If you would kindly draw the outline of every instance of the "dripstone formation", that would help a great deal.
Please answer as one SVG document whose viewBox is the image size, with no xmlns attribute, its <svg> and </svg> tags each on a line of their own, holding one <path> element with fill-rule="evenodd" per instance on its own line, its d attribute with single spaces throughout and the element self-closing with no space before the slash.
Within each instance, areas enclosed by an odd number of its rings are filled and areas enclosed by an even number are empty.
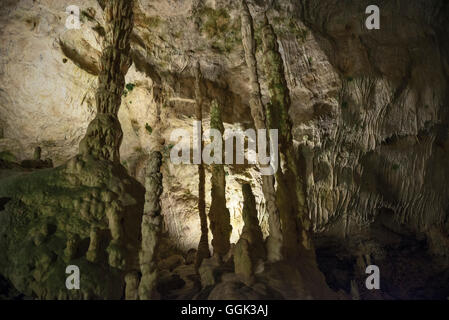
<svg viewBox="0 0 449 320">
<path fill-rule="evenodd" d="M 162 185 L 162 176 L 160 169 L 162 157 L 159 152 L 155 151 L 150 156 L 148 163 L 145 184 L 146 194 L 143 219 L 142 220 L 142 248 L 140 254 L 140 268 L 142 275 L 140 282 L 138 295 L 142 300 L 159 298 L 160 296 L 157 290 L 157 279 L 158 275 L 157 264 L 157 254 L 159 241 L 162 231 L 162 220 L 160 202 L 160 196 L 163 190 Z M 135 298 L 132 295 L 130 299 Z"/>
<path fill-rule="evenodd" d="M 66 30 L 64 9 L 55 9 L 55 1 L 5 1 L 0 8 L 2 54 L 0 64 L 0 298 L 81 299 L 448 299 L 449 284 L 449 46 L 447 40 L 449 6 L 446 0 L 381 1 L 379 29 L 366 28 L 368 0 L 213 0 L 138 0 L 80 1 L 81 29 Z M 211 139 L 237 153 L 235 131 L 264 130 L 277 130 L 278 145 L 252 151 L 249 134 L 244 138 L 245 164 L 199 163 L 197 149 L 206 150 Z M 68 290 L 65 285 L 67 265 L 80 267 L 80 290 Z M 382 286 L 374 291 L 366 287 L 366 267 L 379 266 Z M 189 133 L 200 120 L 199 132 L 206 140 L 171 138 L 177 128 Z M 268 167 L 260 155 L 278 154 L 277 172 L 264 176 Z M 178 165 L 171 161 L 172 151 L 190 151 L 190 160 Z M 215 141 L 205 134 L 211 128 L 221 132 Z M 222 141 L 233 135 L 234 149 Z"/>
<path fill-rule="evenodd" d="M 213 235 L 212 242 L 212 246 L 215 254 L 221 259 L 227 254 L 230 248 L 230 236 L 232 229 L 230 222 L 230 214 L 228 209 L 226 206 L 226 193 L 225 195 L 226 185 L 224 166 L 220 164 L 212 164 L 211 189 L 211 206 L 209 212 L 210 227 Z M 213 100 L 211 107 L 211 128 L 218 130 L 222 135 L 224 132 L 224 128 L 221 113 L 221 109 L 217 101 Z M 220 144 L 224 144 L 222 140 Z"/>
<path fill-rule="evenodd" d="M 128 286 L 136 286 L 132 276 L 139 267 L 138 261 L 139 239 L 144 200 L 144 189 L 134 178 L 130 177 L 120 162 L 119 148 L 122 140 L 122 131 L 117 115 L 124 86 L 124 77 L 131 63 L 129 56 L 130 45 L 129 40 L 133 25 L 133 4 L 131 0 L 106 1 L 104 10 L 105 26 L 105 40 L 101 59 L 96 98 L 97 104 L 97 115 L 89 126 L 85 137 L 80 144 L 80 154 L 58 167 L 10 177 L 1 183 L 0 196 L 8 199 L 0 216 L 0 272 L 7 277 L 17 289 L 28 296 L 43 299 L 122 299 L 126 277 Z M 80 289 L 70 291 L 65 287 L 66 269 L 67 265 L 76 265 L 80 271 Z"/>
</svg>

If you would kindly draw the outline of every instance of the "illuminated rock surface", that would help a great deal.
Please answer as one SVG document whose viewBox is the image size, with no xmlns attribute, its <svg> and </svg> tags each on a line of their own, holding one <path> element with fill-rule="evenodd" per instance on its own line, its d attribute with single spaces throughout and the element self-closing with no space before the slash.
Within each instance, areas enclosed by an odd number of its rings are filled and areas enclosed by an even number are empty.
<svg viewBox="0 0 449 320">
<path fill-rule="evenodd" d="M 242 42 L 240 2 L 228 0 L 196 1 L 139 0 L 134 9 L 134 28 L 130 39 L 132 64 L 126 74 L 118 116 L 123 137 L 120 147 L 120 163 L 98 162 L 86 157 L 86 148 L 77 149 L 84 136 L 97 130 L 87 128 L 96 115 L 96 95 L 106 32 L 103 1 L 83 0 L 81 30 L 65 29 L 65 9 L 71 1 L 4 1 L 0 9 L 1 41 L 0 76 L 0 234 L 8 233 L 8 242 L 0 242 L 0 272 L 20 293 L 42 297 L 60 297 L 56 283 L 65 283 L 65 267 L 70 259 L 88 270 L 91 297 L 122 298 L 125 271 L 140 269 L 137 256 L 144 202 L 144 189 L 147 163 L 152 150 L 162 152 L 163 192 L 160 199 L 163 222 L 159 259 L 165 261 L 176 255 L 184 257 L 189 249 L 197 248 L 201 233 L 198 212 L 198 168 L 194 165 L 173 165 L 168 158 L 174 142 L 169 139 L 174 128 L 191 130 L 195 114 L 195 65 L 200 60 L 205 93 L 203 112 L 204 129 L 209 129 L 209 108 L 214 98 L 221 104 L 225 129 L 257 127 L 250 101 L 254 83 Z M 268 20 L 275 32 L 291 102 L 288 113 L 292 125 L 290 150 L 303 159 L 307 219 L 319 266 L 330 288 L 351 293 L 351 280 L 355 280 L 363 298 L 444 298 L 449 296 L 448 282 L 449 236 L 449 171 L 448 100 L 449 48 L 447 42 L 449 8 L 444 1 L 388 1 L 381 8 L 381 30 L 367 30 L 364 25 L 366 1 L 308 1 L 281 0 L 267 10 Z M 232 270 L 209 263 L 205 274 L 215 274 L 216 287 L 204 289 L 192 263 L 161 270 L 159 286 L 162 297 L 212 298 L 249 297 L 320 298 L 329 293 L 308 283 L 307 262 L 300 273 L 281 263 L 260 267 L 257 284 L 249 286 L 232 272 L 233 259 L 228 260 Z M 269 234 L 269 208 L 264 201 L 262 179 L 257 169 L 249 166 L 225 166 L 226 200 L 231 222 L 231 254 L 244 226 L 241 183 L 250 182 L 264 239 Z M 263 47 L 264 1 L 248 1 L 250 14 L 254 22 L 254 42 L 262 104 L 270 101 L 270 77 L 264 64 Z M 116 231 L 110 224 L 107 207 L 135 222 L 123 233 L 131 245 L 130 266 L 123 269 L 118 249 L 105 249 Z M 364 290 L 365 268 L 369 263 L 380 265 L 384 279 L 383 295 Z M 32 159 L 36 146 L 42 147 L 41 160 L 52 159 L 55 169 L 26 169 L 17 164 Z M 210 211 L 211 170 L 206 166 L 206 212 Z M 110 125 L 116 133 L 117 123 L 102 115 L 95 120 L 99 126 Z M 108 277 L 111 287 L 97 286 L 96 277 Z M 42 282 L 52 283 L 49 291 L 42 292 Z M 58 274 L 47 272 L 58 265 Z M 30 256 L 34 262 L 22 264 Z M 290 281 L 299 284 L 288 289 Z M 120 134 L 111 140 L 118 142 Z"/>
</svg>

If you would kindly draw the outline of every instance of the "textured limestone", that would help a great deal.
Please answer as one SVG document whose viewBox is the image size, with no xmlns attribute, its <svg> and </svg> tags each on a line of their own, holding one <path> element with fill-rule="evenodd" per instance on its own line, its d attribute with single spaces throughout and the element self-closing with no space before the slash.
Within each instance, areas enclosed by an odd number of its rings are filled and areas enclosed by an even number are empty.
<svg viewBox="0 0 449 320">
<path fill-rule="evenodd" d="M 292 143 L 304 158 L 308 212 L 312 231 L 335 240 L 348 239 L 368 229 L 385 209 L 397 223 L 396 229 L 410 228 L 424 233 L 436 254 L 447 255 L 440 245 L 448 239 L 448 133 L 447 91 L 448 51 L 445 34 L 448 28 L 446 4 L 441 0 L 387 1 L 381 11 L 381 31 L 370 32 L 364 28 L 364 9 L 370 1 L 280 1 L 271 6 L 261 1 L 248 1 L 249 10 L 253 16 L 255 48 L 246 50 L 245 32 L 240 32 L 239 18 L 246 29 L 239 2 L 226 0 L 202 1 L 157 1 L 142 0 L 135 6 L 136 24 L 131 41 L 132 64 L 125 81 L 137 85 L 123 97 L 119 115 L 124 137 L 120 152 L 121 160 L 134 176 L 144 181 L 143 167 L 157 136 L 148 133 L 146 123 L 154 130 L 159 122 L 162 138 L 166 142 L 163 155 L 170 149 L 169 134 L 172 129 L 180 127 L 190 130 L 195 108 L 194 67 L 197 60 L 201 61 L 205 87 L 205 107 L 214 98 L 223 103 L 225 127 L 257 127 L 251 106 L 253 72 L 245 55 L 254 52 L 262 102 L 270 101 L 264 68 L 260 28 L 265 10 L 276 34 L 291 102 L 288 112 L 292 122 Z M 87 125 L 94 116 L 96 71 L 104 38 L 98 25 L 104 29 L 101 7 L 94 1 L 83 1 L 82 9 L 95 8 L 94 21 L 85 20 L 80 31 L 67 31 L 64 27 L 64 8 L 70 1 L 7 1 L 0 9 L 2 32 L 0 111 L 0 150 L 9 152 L 20 161 L 31 158 L 34 146 L 42 145 L 42 158 L 52 158 L 57 165 L 74 156 Z M 183 249 L 196 248 L 201 234 L 199 228 L 197 166 L 172 166 L 164 155 L 162 170 L 164 177 L 162 208 L 166 229 Z M 243 227 L 242 213 L 243 203 L 237 179 L 251 177 L 263 231 L 267 235 L 267 219 L 272 211 L 256 169 L 242 172 L 230 168 L 226 181 L 226 196 L 233 227 L 232 242 L 236 242 Z M 236 31 L 242 34 L 243 43 L 232 38 Z M 217 28 L 217 17 L 224 22 L 224 29 Z M 206 191 L 209 187 L 209 173 L 206 169 Z M 210 196 L 206 194 L 206 211 L 210 205 Z"/>
<path fill-rule="evenodd" d="M 254 125 L 257 130 L 267 128 L 264 106 L 262 102 L 262 97 L 257 67 L 256 50 L 256 45 L 254 31 L 253 20 L 246 1 L 242 0 L 241 5 L 242 42 L 245 53 L 245 60 L 248 67 L 251 86 L 250 91 L 251 96 L 249 102 Z M 262 188 L 265 201 L 266 209 L 269 219 L 270 233 L 267 241 L 268 253 L 268 259 L 271 261 L 279 261 L 282 257 L 282 236 L 279 213 L 276 203 L 276 196 L 274 176 L 265 174 L 262 178 Z"/>
<path fill-rule="evenodd" d="M 364 4 L 348 3 L 344 10 L 327 9 L 332 19 L 320 27 L 321 18 L 317 14 L 324 4 L 309 0 L 299 11 L 303 20 L 317 36 L 316 41 L 324 55 L 312 63 L 311 69 L 325 59 L 336 69 L 338 76 L 334 94 L 320 92 L 319 88 L 311 90 L 325 97 L 335 97 L 316 104 L 313 111 L 321 120 L 310 128 L 306 138 L 309 170 L 313 172 L 308 184 L 308 201 L 314 230 L 322 231 L 340 238 L 369 226 L 384 209 L 391 209 L 395 220 L 413 229 L 428 232 L 430 225 L 436 224 L 444 228 L 447 187 L 436 175 L 442 177 L 447 175 L 447 171 L 438 165 L 447 156 L 441 147 L 446 139 L 447 115 L 445 106 L 447 102 L 447 77 L 443 74 L 447 71 L 446 45 L 438 43 L 438 50 L 422 30 L 434 30 L 435 34 L 441 34 L 441 28 L 448 23 L 443 17 L 447 14 L 447 8 L 440 2 L 389 3 L 383 10 L 390 13 L 384 17 L 385 24 L 382 32 L 373 34 L 355 23 L 351 15 L 343 12 L 355 12 Z M 310 79 L 304 77 L 301 81 L 309 88 Z M 403 10 L 410 14 L 411 20 L 404 19 Z M 417 48 L 412 52 L 406 52 L 409 47 Z M 436 10 L 423 10 L 430 5 Z M 326 36 L 317 35 L 324 31 Z"/>
<path fill-rule="evenodd" d="M 195 268 L 199 268 L 203 260 L 210 257 L 208 234 L 208 226 L 206 210 L 205 176 L 205 168 L 202 162 L 198 166 L 198 209 L 200 224 L 201 236 L 198 245 L 195 263 Z M 202 137 L 203 135 L 203 83 L 204 79 L 201 72 L 201 66 L 199 62 L 197 62 L 195 72 L 195 112 L 196 120 L 200 121 L 199 136 Z M 202 139 L 198 142 L 200 146 L 194 146 L 195 149 L 199 147 L 202 151 L 204 144 Z"/>
<path fill-rule="evenodd" d="M 104 41 L 105 43 L 100 61 L 100 69 L 98 87 L 95 95 L 96 99 L 97 115 L 88 126 L 85 138 L 80 143 L 80 153 L 85 156 L 90 155 L 99 160 L 108 160 L 116 163 L 120 162 L 119 150 L 122 139 L 123 133 L 117 116 L 121 103 L 122 96 L 125 85 L 125 76 L 132 63 L 130 56 L 130 37 L 133 27 L 133 4 L 131 3 L 124 5 L 120 2 L 105 6 L 104 16 L 106 24 Z M 123 15 L 117 19 L 118 14 Z"/>
<path fill-rule="evenodd" d="M 85 140 L 80 143 L 81 154 L 74 157 L 65 164 L 54 169 L 42 170 L 25 175 L 12 176 L 2 181 L 0 193 L 9 200 L 1 216 L 1 272 L 10 279 L 16 288 L 30 296 L 45 299 L 85 299 L 94 298 L 117 299 L 122 297 L 126 280 L 130 287 L 135 287 L 135 277 L 130 276 L 138 269 L 137 258 L 144 189 L 135 179 L 131 178 L 118 161 L 121 131 L 117 115 L 121 96 L 116 85 L 124 85 L 124 75 L 129 65 L 128 60 L 123 58 L 129 49 L 129 36 L 133 23 L 132 7 L 128 1 L 108 1 L 105 8 L 106 32 L 105 48 L 101 57 L 98 98 L 98 114 L 89 127 Z M 81 269 L 81 290 L 69 291 L 65 288 L 65 269 L 68 264 L 76 265 Z M 106 76 L 111 69 L 115 70 L 113 77 Z"/>
<path fill-rule="evenodd" d="M 243 211 L 242 213 L 245 224 L 243 228 L 241 236 L 235 247 L 234 254 L 234 261 L 235 273 L 243 275 L 245 279 L 250 279 L 256 270 L 258 265 L 264 262 L 267 256 L 262 233 L 257 216 L 257 210 L 254 196 L 251 190 L 251 186 L 248 184 L 242 184 L 242 190 L 244 201 Z"/>
<path fill-rule="evenodd" d="M 222 164 L 212 164 L 211 167 L 211 204 L 208 216 L 209 216 L 210 226 L 213 237 L 212 240 L 213 254 L 218 256 L 221 260 L 226 255 L 230 248 L 230 236 L 232 231 L 232 227 L 230 223 L 230 215 L 226 201 L 226 183 L 224 167 Z M 210 127 L 219 131 L 223 136 L 224 130 L 222 119 L 222 111 L 217 101 L 213 100 L 210 111 L 211 122 Z"/>
<path fill-rule="evenodd" d="M 279 129 L 279 145 L 280 159 L 284 159 L 285 164 L 281 164 L 282 170 L 278 170 L 275 175 L 277 184 L 277 200 L 280 216 L 283 238 L 283 247 L 284 257 L 288 259 L 296 257 L 302 247 L 308 248 L 308 240 L 304 239 L 305 235 L 304 227 L 302 221 L 305 219 L 308 212 L 305 196 L 305 186 L 303 183 L 303 173 L 300 169 L 301 163 L 294 149 L 291 130 L 292 126 L 291 120 L 289 114 L 289 110 L 291 102 L 288 87 L 285 78 L 283 59 L 280 53 L 276 35 L 272 26 L 265 15 L 262 32 L 264 63 L 264 68 L 267 79 L 267 83 L 270 100 L 266 108 L 267 116 L 267 122 L 269 129 Z"/>
<path fill-rule="evenodd" d="M 145 186 L 146 193 L 144 210 L 144 214 L 142 220 L 142 239 L 139 263 L 142 276 L 140 280 L 139 291 L 139 299 L 152 299 L 160 297 L 157 291 L 157 278 L 158 274 L 157 261 L 159 242 L 162 231 L 162 221 L 160 201 L 160 196 L 163 192 L 162 181 L 162 175 L 160 172 L 160 167 L 162 163 L 162 155 L 155 150 L 150 156 L 147 167 Z"/>
<path fill-rule="evenodd" d="M 388 4 L 383 11 L 388 12 L 382 32 L 369 32 L 363 28 L 363 4 L 351 0 L 341 10 L 335 1 L 307 1 L 300 5 L 292 1 L 284 1 L 267 12 L 277 35 L 292 102 L 289 112 L 293 123 L 293 140 L 303 151 L 306 161 L 308 202 L 314 231 L 345 235 L 370 223 L 380 207 L 389 207 L 395 211 L 398 218 L 420 228 L 445 221 L 445 174 L 433 174 L 442 171 L 435 164 L 444 162 L 447 152 L 444 130 L 448 118 L 444 109 L 446 98 L 446 44 L 438 46 L 428 36 L 431 30 L 439 37 L 445 27 L 444 8 L 440 1 Z M 43 158 L 52 158 L 57 165 L 75 154 L 77 146 L 94 114 L 95 77 L 62 52 L 61 45 L 80 52 L 79 56 L 91 56 L 99 67 L 99 52 L 104 38 L 96 27 L 104 27 L 101 7 L 94 1 L 86 1 L 80 9 L 95 8 L 94 21 L 85 20 L 80 31 L 65 31 L 63 10 L 69 1 L 52 2 L 43 0 L 39 5 L 26 1 L 9 2 L 2 7 L 3 42 L 2 66 L 1 119 L 3 131 L 0 148 L 11 151 L 21 160 L 31 157 L 36 141 L 42 142 Z M 234 48 L 225 54 L 209 50 L 220 35 L 210 37 L 204 28 L 197 28 L 186 17 L 197 16 L 200 27 L 210 20 L 207 10 L 200 10 L 205 7 L 188 0 L 176 5 L 177 11 L 169 10 L 173 4 L 163 1 L 157 4 L 142 0 L 136 8 L 136 27 L 132 41 L 133 66 L 127 76 L 127 83 L 135 83 L 136 87 L 124 97 L 119 114 L 124 132 L 121 154 L 124 161 L 148 150 L 153 136 L 146 133 L 145 124 L 155 127 L 155 101 L 166 96 L 164 104 L 168 109 L 161 109 L 162 120 L 177 126 L 187 127 L 192 124 L 186 119 L 175 119 L 175 113 L 193 115 L 193 75 L 185 76 L 196 60 L 201 60 L 209 95 L 228 95 L 226 121 L 247 121 L 252 117 L 246 97 L 251 97 L 249 74 L 241 55 L 243 47 L 236 42 Z M 187 214 L 188 230 L 169 222 L 172 235 L 179 233 L 194 247 L 199 237 L 188 236 L 198 222 L 198 218 Z M 259 28 L 261 7 L 250 1 L 249 6 L 255 17 L 256 57 L 261 61 Z M 229 21 L 241 16 L 240 6 L 228 1 L 214 1 L 214 8 L 228 7 Z M 187 190 L 194 190 L 180 177 L 182 191 L 166 190 L 163 196 L 166 200 L 175 194 L 179 200 Z M 267 96 L 263 70 L 259 70 L 262 98 Z M 383 177 L 381 188 L 378 182 L 364 183 L 373 174 Z M 395 153 L 398 142 L 406 152 Z M 385 195 L 383 184 L 395 191 Z M 145 22 L 153 22 L 150 32 L 144 27 Z M 163 129 L 162 134 L 167 142 L 169 130 Z M 179 206 L 178 201 L 172 200 L 170 207 Z M 168 206 L 163 205 L 165 214 L 170 215 Z M 407 52 L 407 47 L 415 47 L 414 52 Z M 403 10 L 407 12 L 409 20 L 404 19 Z M 407 154 L 419 154 L 417 160 Z M 367 95 L 369 87 L 376 92 Z M 228 85 L 228 91 L 221 90 Z"/>
<path fill-rule="evenodd" d="M 125 298 L 128 300 L 137 300 L 139 296 L 138 294 L 139 280 L 139 276 L 137 272 L 129 272 L 125 277 Z"/>
<path fill-rule="evenodd" d="M 120 298 L 122 294 L 124 271 L 135 268 L 134 260 L 137 255 L 138 238 L 134 236 L 139 229 L 139 210 L 142 210 L 143 190 L 136 186 L 124 170 L 119 171 L 112 165 L 95 161 L 85 162 L 81 159 L 75 158 L 68 165 L 54 169 L 47 169 L 20 176 L 12 176 L 2 182 L 0 193 L 9 199 L 1 216 L 2 252 L 1 272 L 11 280 L 16 288 L 28 295 L 44 299 L 87 298 Z M 70 264 L 77 265 L 81 271 L 81 281 L 85 285 L 78 291 L 67 291 L 65 287 L 65 267 Z M 124 242 L 128 243 L 130 250 L 120 246 Z M 97 228 L 98 232 L 91 232 L 91 228 Z"/>
</svg>

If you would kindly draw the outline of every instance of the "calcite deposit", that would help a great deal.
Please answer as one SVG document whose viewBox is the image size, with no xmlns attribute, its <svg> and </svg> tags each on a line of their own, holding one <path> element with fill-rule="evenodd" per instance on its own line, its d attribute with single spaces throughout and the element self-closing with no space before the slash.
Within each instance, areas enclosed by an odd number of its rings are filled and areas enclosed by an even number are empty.
<svg viewBox="0 0 449 320">
<path fill-rule="evenodd" d="M 377 2 L 365 0 L 174 0 L 80 0 L 5 0 L 0 7 L 0 281 L 0 298 L 54 299 L 444 299 L 449 298 L 449 76 L 449 46 L 446 40 L 449 27 L 449 7 L 445 0 L 380 0 L 380 29 L 367 29 L 365 8 Z M 177 142 L 170 139 L 174 129 L 192 130 L 193 120 L 202 121 L 201 134 L 210 129 L 278 129 L 280 165 L 275 175 L 260 175 L 263 164 L 174 164 L 169 157 Z M 81 290 L 68 290 L 65 286 L 67 265 L 78 265 L 81 275 Z M 380 290 L 370 290 L 364 285 L 368 265 L 378 265 L 382 279 Z M 68 5 L 79 6 L 80 29 L 69 29 L 66 25 Z"/>
</svg>

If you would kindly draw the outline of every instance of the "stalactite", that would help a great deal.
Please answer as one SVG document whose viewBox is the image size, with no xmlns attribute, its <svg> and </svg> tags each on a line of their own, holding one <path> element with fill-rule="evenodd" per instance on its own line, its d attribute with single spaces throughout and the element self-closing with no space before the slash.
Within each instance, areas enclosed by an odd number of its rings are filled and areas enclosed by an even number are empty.
<svg viewBox="0 0 449 320">
<path fill-rule="evenodd" d="M 118 112 L 121 102 L 121 97 L 125 83 L 125 76 L 132 62 L 130 56 L 130 37 L 133 27 L 133 1 L 117 0 L 119 1 L 107 1 L 104 13 L 106 25 L 106 32 L 103 51 L 102 52 L 96 97 L 97 113 L 95 118 L 89 125 L 85 137 L 80 143 L 80 154 L 87 159 L 91 157 L 96 160 L 106 160 L 111 161 L 118 165 L 120 161 L 119 150 L 123 134 L 118 117 Z M 123 241 L 123 229 L 118 208 L 109 206 L 106 212 L 113 239 L 108 248 L 110 265 L 123 268 L 126 263 L 122 253 Z"/>
<path fill-rule="evenodd" d="M 283 237 L 283 245 L 286 256 L 290 258 L 295 258 L 301 248 L 310 248 L 310 241 L 304 228 L 305 220 L 308 216 L 308 210 L 306 202 L 306 189 L 305 182 L 303 177 L 305 173 L 305 165 L 300 157 L 297 156 L 294 147 L 291 131 L 292 127 L 288 112 L 291 103 L 287 84 L 286 82 L 282 57 L 279 51 L 276 34 L 265 15 L 262 33 L 262 38 L 264 58 L 264 66 L 269 92 L 270 101 L 266 108 L 267 112 L 267 123 L 269 128 L 274 128 L 279 130 L 279 148 L 281 159 L 285 160 L 285 172 L 278 170 L 276 174 L 276 180 L 278 184 L 277 193 L 277 201 L 280 212 Z"/>
<path fill-rule="evenodd" d="M 141 228 L 142 236 L 142 247 L 140 253 L 140 267 L 142 275 L 139 287 L 139 295 L 140 299 L 151 299 L 160 298 L 156 289 L 158 272 L 156 262 L 158 245 L 162 227 L 162 221 L 160 199 L 163 190 L 162 183 L 162 175 L 160 171 L 160 167 L 162 163 L 162 156 L 160 152 L 154 150 L 150 155 L 146 171 L 146 177 L 145 182 L 146 194 L 143 219 Z"/>
<path fill-rule="evenodd" d="M 257 130 L 266 128 L 264 107 L 262 102 L 258 71 L 257 70 L 256 49 L 256 45 L 254 37 L 254 31 L 252 18 L 246 0 L 241 0 L 242 41 L 245 53 L 245 58 L 249 71 L 251 95 L 249 103 L 253 120 Z M 268 253 L 268 261 L 279 261 L 282 257 L 281 249 L 282 243 L 282 236 L 279 213 L 276 203 L 276 196 L 274 176 L 264 175 L 262 178 L 262 189 L 265 200 L 269 223 L 269 229 L 270 233 L 267 241 Z"/>
<path fill-rule="evenodd" d="M 230 237 L 232 230 L 230 223 L 230 214 L 228 209 L 226 206 L 226 184 L 224 168 L 222 164 L 212 164 L 211 191 L 211 204 L 209 212 L 209 217 L 210 225 L 213 237 L 212 242 L 214 253 L 214 255 L 218 255 L 221 259 L 230 250 Z M 217 101 L 213 100 L 210 111 L 211 117 L 211 121 L 210 125 L 211 129 L 218 129 L 223 135 L 224 129 L 221 113 L 221 109 Z"/>
<path fill-rule="evenodd" d="M 241 8 L 242 42 L 245 53 L 245 60 L 248 68 L 251 92 L 250 99 L 250 107 L 252 116 L 256 129 L 266 129 L 264 108 L 261 97 L 261 92 L 257 67 L 256 52 L 256 43 L 254 37 L 254 31 L 253 22 L 246 0 L 241 0 Z"/>
<path fill-rule="evenodd" d="M 120 161 L 119 149 L 123 138 L 123 134 L 117 114 L 121 104 L 121 100 L 125 82 L 125 76 L 132 63 L 130 52 L 130 38 L 133 28 L 133 1 L 128 1 L 119 0 L 115 1 L 107 1 L 104 13 L 106 25 L 106 33 L 104 41 L 105 45 L 103 49 L 100 64 L 100 73 L 98 79 L 98 88 L 96 94 L 97 113 L 95 119 L 89 124 L 86 135 L 80 144 L 80 153 L 84 156 L 92 156 L 96 159 L 103 160 L 109 160 L 119 163 Z"/>
<path fill-rule="evenodd" d="M 198 207 L 201 229 L 201 234 L 196 257 L 195 264 L 197 270 L 200 266 L 203 259 L 210 257 L 208 238 L 208 228 L 206 211 L 205 190 L 205 171 L 204 164 L 201 162 L 198 166 L 199 181 L 198 184 L 199 188 Z M 202 114 L 203 100 L 202 83 L 203 79 L 201 71 L 201 67 L 199 62 L 197 62 L 195 70 L 195 93 L 196 101 L 195 110 L 196 120 L 200 122 L 200 138 L 203 134 L 202 123 Z M 203 148 L 203 141 L 200 141 L 201 151 Z"/>
</svg>

